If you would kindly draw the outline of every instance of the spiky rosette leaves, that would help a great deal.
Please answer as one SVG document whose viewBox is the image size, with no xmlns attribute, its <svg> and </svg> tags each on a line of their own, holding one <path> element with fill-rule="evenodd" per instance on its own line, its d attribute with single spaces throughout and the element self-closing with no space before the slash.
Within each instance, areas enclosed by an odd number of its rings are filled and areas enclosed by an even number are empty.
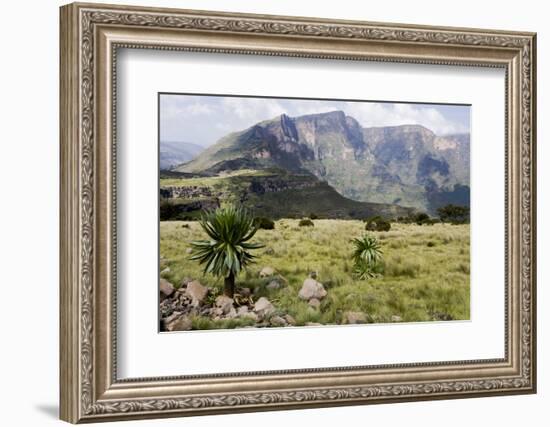
<svg viewBox="0 0 550 427">
<path fill-rule="evenodd" d="M 199 222 L 201 226 L 209 238 L 209 240 L 192 241 L 193 253 L 190 259 L 199 261 L 200 265 L 204 264 L 204 272 L 219 276 L 227 277 L 231 274 L 236 276 L 253 261 L 255 257 L 250 251 L 264 247 L 259 243 L 250 242 L 258 230 L 253 217 L 245 208 L 230 206 L 204 212 Z"/>
<path fill-rule="evenodd" d="M 354 248 L 353 256 L 354 264 L 354 274 L 361 280 L 365 280 L 376 276 L 374 269 L 380 261 L 383 253 L 378 240 L 374 237 L 369 235 L 365 235 L 361 238 L 356 238 L 352 240 Z"/>
</svg>

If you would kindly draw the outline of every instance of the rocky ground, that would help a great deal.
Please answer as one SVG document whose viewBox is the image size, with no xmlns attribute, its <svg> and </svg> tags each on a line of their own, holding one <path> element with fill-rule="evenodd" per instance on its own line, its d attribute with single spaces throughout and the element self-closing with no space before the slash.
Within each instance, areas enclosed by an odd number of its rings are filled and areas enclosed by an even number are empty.
<svg viewBox="0 0 550 427">
<path fill-rule="evenodd" d="M 176 289 L 174 285 L 161 277 L 160 282 L 160 331 L 181 331 L 194 329 L 193 320 L 199 317 L 206 318 L 216 321 L 231 319 L 247 319 L 250 327 L 281 327 L 296 326 L 296 321 L 292 316 L 281 311 L 266 296 L 256 297 L 254 290 L 247 288 L 237 288 L 233 298 L 218 294 L 220 290 L 202 285 L 199 280 L 187 278 L 181 282 L 180 287 Z M 296 297 L 302 300 L 307 301 L 312 310 L 318 310 L 322 300 L 328 295 L 324 285 L 316 280 L 315 273 L 305 279 L 301 288 Z M 286 285 L 286 280 L 271 267 L 264 267 L 260 272 L 260 277 L 268 280 L 267 289 L 278 289 Z M 346 323 L 366 323 L 365 313 L 346 312 L 344 318 Z M 314 326 L 320 324 L 310 323 L 305 326 Z"/>
</svg>

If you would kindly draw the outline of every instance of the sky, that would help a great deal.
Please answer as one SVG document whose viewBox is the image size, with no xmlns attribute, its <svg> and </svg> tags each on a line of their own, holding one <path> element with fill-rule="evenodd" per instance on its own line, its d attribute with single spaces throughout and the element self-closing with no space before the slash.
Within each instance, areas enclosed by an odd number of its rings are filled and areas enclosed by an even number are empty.
<svg viewBox="0 0 550 427">
<path fill-rule="evenodd" d="M 340 110 L 353 117 L 364 127 L 391 126 L 410 124 L 418 124 L 430 129 L 438 135 L 470 132 L 470 106 L 457 105 L 383 102 L 323 100 L 311 100 L 280 98 L 257 98 L 226 96 L 170 94 L 160 94 L 160 141 L 189 142 L 207 147 L 215 143 L 222 137 L 231 132 L 243 130 L 263 120 L 271 119 L 284 113 L 291 117 Z"/>
</svg>

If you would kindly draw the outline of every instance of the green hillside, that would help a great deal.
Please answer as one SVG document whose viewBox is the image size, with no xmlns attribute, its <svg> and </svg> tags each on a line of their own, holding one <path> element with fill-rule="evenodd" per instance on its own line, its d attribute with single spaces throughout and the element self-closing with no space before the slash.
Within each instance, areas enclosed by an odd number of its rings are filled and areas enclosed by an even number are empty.
<svg viewBox="0 0 550 427">
<path fill-rule="evenodd" d="M 390 218 L 407 215 L 413 210 L 395 205 L 360 202 L 349 199 L 341 195 L 328 184 L 307 173 L 302 174 L 292 173 L 278 169 L 267 169 L 263 170 L 243 170 L 212 176 L 182 176 L 172 173 L 168 176 L 161 177 L 161 219 L 189 219 L 197 216 L 202 209 L 207 209 L 226 204 L 239 204 L 251 209 L 256 216 L 264 216 L 274 218 L 301 218 L 313 214 L 320 218 L 347 219 L 360 219 L 378 215 Z"/>
</svg>

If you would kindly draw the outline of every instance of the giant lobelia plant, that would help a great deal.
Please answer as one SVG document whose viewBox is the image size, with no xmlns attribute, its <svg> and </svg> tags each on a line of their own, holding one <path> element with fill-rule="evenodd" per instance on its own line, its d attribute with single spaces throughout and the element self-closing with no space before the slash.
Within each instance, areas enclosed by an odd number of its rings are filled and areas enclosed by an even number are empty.
<svg viewBox="0 0 550 427">
<path fill-rule="evenodd" d="M 204 274 L 209 273 L 219 277 L 224 277 L 224 294 L 233 299 L 235 288 L 235 277 L 251 263 L 255 257 L 250 251 L 264 247 L 259 243 L 251 242 L 258 229 L 253 217 L 248 211 L 241 207 L 230 206 L 204 212 L 199 222 L 210 240 L 192 241 L 193 253 L 190 259 L 199 261 L 200 265 L 204 264 Z"/>
<path fill-rule="evenodd" d="M 353 256 L 354 266 L 354 272 L 358 279 L 365 280 L 376 276 L 375 272 L 375 268 L 381 260 L 382 252 L 378 240 L 374 237 L 367 234 L 360 238 L 356 238 L 352 240 L 354 248 Z"/>
</svg>

